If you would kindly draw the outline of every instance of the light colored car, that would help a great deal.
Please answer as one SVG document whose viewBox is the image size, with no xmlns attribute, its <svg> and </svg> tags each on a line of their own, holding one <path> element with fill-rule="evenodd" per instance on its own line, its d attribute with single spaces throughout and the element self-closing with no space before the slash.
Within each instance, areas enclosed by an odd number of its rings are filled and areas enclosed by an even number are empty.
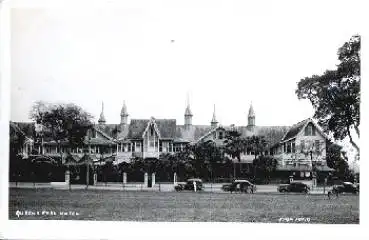
<svg viewBox="0 0 369 240">
<path fill-rule="evenodd" d="M 198 178 L 191 178 L 190 180 L 189 178 L 185 184 L 178 184 L 175 188 L 176 191 L 180 191 L 187 190 L 194 191 L 194 183 L 196 183 L 196 189 L 197 191 L 201 191 L 203 187 L 202 182 L 202 180 Z"/>
<path fill-rule="evenodd" d="M 222 186 L 222 190 L 225 191 L 233 192 L 237 192 L 252 193 L 256 192 L 256 187 L 254 184 L 247 180 L 237 179 L 230 184 L 225 184 Z"/>
</svg>

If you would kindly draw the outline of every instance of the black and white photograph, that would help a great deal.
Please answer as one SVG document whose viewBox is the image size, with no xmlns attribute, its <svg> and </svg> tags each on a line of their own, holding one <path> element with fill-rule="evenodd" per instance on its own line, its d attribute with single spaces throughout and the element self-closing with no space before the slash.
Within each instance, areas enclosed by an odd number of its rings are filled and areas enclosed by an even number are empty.
<svg viewBox="0 0 369 240">
<path fill-rule="evenodd" d="M 2 82 L 1 91 L 7 91 L 2 98 L 1 121 L 5 149 L 1 165 L 6 191 L 2 189 L 1 195 L 6 195 L 6 219 L 12 223 L 40 222 L 53 224 L 98 222 L 109 223 L 223 223 L 243 223 L 238 231 L 243 238 L 258 224 L 273 223 L 274 228 L 285 231 L 298 225 L 361 225 L 360 184 L 361 145 L 361 42 L 365 25 L 364 1 L 204 1 L 164 1 L 94 1 L 76 5 L 55 1 L 12 6 L 8 8 L 9 33 L 6 67 L 10 80 Z M 335 235 L 340 235 L 339 228 L 335 228 Z M 188 231 L 185 226 L 178 231 Z"/>
</svg>

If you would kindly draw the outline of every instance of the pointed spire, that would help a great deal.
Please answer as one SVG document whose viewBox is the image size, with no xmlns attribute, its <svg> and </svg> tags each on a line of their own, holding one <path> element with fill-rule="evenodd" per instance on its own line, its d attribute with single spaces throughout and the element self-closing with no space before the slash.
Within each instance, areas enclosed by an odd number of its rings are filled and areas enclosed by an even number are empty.
<svg viewBox="0 0 369 240">
<path fill-rule="evenodd" d="M 104 114 L 104 104 L 102 101 L 102 108 L 99 120 L 98 121 L 99 124 L 104 124 L 106 122 Z"/>
<path fill-rule="evenodd" d="M 214 105 L 213 116 L 211 122 L 211 124 L 212 126 L 216 126 L 218 122 L 216 119 L 215 107 L 215 103 Z"/>
<path fill-rule="evenodd" d="M 253 129 L 253 128 L 255 125 L 255 113 L 253 107 L 252 102 L 251 102 L 248 115 L 248 124 L 249 128 Z"/>
<path fill-rule="evenodd" d="M 124 116 L 128 116 L 128 113 L 125 101 L 124 99 L 123 105 L 121 111 L 121 116 L 123 117 Z"/>
<path fill-rule="evenodd" d="M 187 105 L 185 111 L 185 116 L 193 116 L 192 112 L 190 108 L 189 98 L 189 94 L 187 92 L 187 96 L 186 105 Z"/>
<path fill-rule="evenodd" d="M 252 103 L 251 101 L 248 115 L 250 117 L 255 117 L 255 115 Z"/>
</svg>

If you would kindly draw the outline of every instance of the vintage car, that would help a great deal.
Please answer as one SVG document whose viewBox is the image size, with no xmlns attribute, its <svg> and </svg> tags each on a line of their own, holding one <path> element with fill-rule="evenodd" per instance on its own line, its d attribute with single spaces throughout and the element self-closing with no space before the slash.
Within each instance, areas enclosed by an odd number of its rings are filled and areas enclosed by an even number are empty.
<svg viewBox="0 0 369 240">
<path fill-rule="evenodd" d="M 283 184 L 279 186 L 278 185 L 277 191 L 283 193 L 290 192 L 307 193 L 310 191 L 310 187 L 304 183 L 300 182 L 293 182 L 289 184 Z"/>
<path fill-rule="evenodd" d="M 196 191 L 201 191 L 203 188 L 202 180 L 197 178 L 190 178 L 192 179 L 188 179 L 185 184 L 180 183 L 175 186 L 175 190 L 177 191 L 181 191 L 186 190 L 194 191 L 194 183 L 196 183 Z"/>
<path fill-rule="evenodd" d="M 342 182 L 344 183 L 337 185 L 335 185 L 331 188 L 333 189 L 329 191 L 328 194 L 333 194 L 337 195 L 341 193 L 348 193 L 357 194 L 359 192 L 359 188 L 358 185 L 356 185 L 350 182 Z"/>
<path fill-rule="evenodd" d="M 237 192 L 252 193 L 256 192 L 256 187 L 254 184 L 247 180 L 234 180 L 233 182 L 229 184 L 225 184 L 222 186 L 222 190 L 224 191 L 233 192 Z"/>
</svg>

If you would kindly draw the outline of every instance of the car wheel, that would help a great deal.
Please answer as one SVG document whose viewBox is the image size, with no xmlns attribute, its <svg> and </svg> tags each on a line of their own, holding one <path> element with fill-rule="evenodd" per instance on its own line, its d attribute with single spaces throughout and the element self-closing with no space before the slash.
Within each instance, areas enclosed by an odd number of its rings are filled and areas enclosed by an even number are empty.
<svg viewBox="0 0 369 240">
<path fill-rule="evenodd" d="M 281 193 L 284 193 L 288 192 L 284 189 L 280 190 Z"/>
</svg>

